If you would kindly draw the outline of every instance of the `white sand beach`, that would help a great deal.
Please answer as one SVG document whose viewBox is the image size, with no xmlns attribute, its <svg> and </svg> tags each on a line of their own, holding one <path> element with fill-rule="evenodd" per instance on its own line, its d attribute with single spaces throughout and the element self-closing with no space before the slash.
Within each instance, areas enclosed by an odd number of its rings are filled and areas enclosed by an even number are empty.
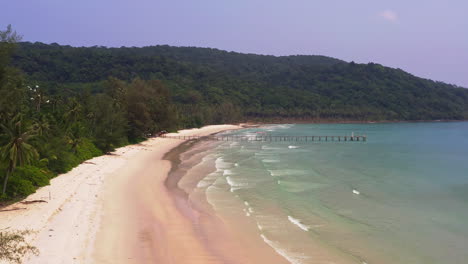
<svg viewBox="0 0 468 264">
<path fill-rule="evenodd" d="M 29 196 L 25 200 L 44 200 L 48 202 L 28 204 L 17 203 L 2 209 L 0 213 L 0 229 L 15 230 L 29 229 L 36 232 L 27 239 L 40 250 L 39 256 L 29 256 L 24 263 L 44 264 L 73 263 L 150 263 L 162 263 L 222 263 L 222 256 L 214 256 L 194 232 L 192 222 L 178 210 L 170 194 L 165 187 L 164 182 L 171 167 L 171 162 L 162 159 L 164 154 L 183 142 L 182 140 L 159 138 L 152 138 L 142 143 L 119 148 L 111 155 L 100 156 L 87 161 L 67 173 L 52 179 L 50 185 L 39 189 L 36 193 Z M 241 127 L 233 125 L 216 125 L 201 128 L 179 131 L 180 135 L 190 136 L 196 135 L 201 136 Z"/>
</svg>

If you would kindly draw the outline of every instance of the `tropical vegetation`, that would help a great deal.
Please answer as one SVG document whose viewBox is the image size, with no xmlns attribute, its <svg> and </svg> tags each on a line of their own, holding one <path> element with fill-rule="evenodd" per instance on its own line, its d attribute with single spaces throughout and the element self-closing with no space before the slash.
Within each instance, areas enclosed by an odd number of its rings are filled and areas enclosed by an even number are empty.
<svg viewBox="0 0 468 264">
<path fill-rule="evenodd" d="M 20 42 L 20 36 L 9 27 L 0 32 L 0 161 L 1 199 L 10 201 L 30 194 L 37 188 L 48 184 L 53 175 L 69 171 L 83 161 L 110 152 L 120 146 L 141 141 L 159 131 L 214 124 L 246 121 L 271 122 L 437 120 L 468 120 L 468 90 L 461 87 L 419 78 L 398 69 L 393 69 L 372 63 L 364 64 L 348 63 L 337 59 L 321 56 L 288 56 L 280 57 L 237 53 L 205 48 L 158 46 L 138 48 L 74 47 L 51 44 Z"/>
</svg>

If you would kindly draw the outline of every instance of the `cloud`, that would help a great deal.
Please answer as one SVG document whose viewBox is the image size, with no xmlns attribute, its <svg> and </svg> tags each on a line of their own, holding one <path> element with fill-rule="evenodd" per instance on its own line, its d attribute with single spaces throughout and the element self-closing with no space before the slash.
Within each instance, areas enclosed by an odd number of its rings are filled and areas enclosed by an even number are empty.
<svg viewBox="0 0 468 264">
<path fill-rule="evenodd" d="M 386 10 L 379 13 L 379 16 L 384 19 L 391 22 L 397 22 L 399 18 L 397 13 L 391 10 Z"/>
</svg>

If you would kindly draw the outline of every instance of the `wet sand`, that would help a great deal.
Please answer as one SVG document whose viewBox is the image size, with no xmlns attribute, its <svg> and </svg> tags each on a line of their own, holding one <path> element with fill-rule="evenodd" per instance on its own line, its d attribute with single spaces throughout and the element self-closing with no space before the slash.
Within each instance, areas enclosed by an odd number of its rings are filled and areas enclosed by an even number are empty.
<svg viewBox="0 0 468 264">
<path fill-rule="evenodd" d="M 273 263 L 284 264 L 289 263 L 286 259 L 282 257 L 272 248 L 262 240 L 258 233 L 258 230 L 254 229 L 250 219 L 246 218 L 240 214 L 233 225 L 231 217 L 230 224 L 223 218 L 215 212 L 207 200 L 204 192 L 197 192 L 196 187 L 199 181 L 206 175 L 216 170 L 212 163 L 206 164 L 200 161 L 206 157 L 205 152 L 214 148 L 217 143 L 203 142 L 184 144 L 166 154 L 164 158 L 171 161 L 173 165 L 166 182 L 167 188 L 175 199 L 177 208 L 184 214 L 186 218 L 191 219 L 196 234 L 203 242 L 210 252 L 219 257 L 223 263 Z"/>
</svg>

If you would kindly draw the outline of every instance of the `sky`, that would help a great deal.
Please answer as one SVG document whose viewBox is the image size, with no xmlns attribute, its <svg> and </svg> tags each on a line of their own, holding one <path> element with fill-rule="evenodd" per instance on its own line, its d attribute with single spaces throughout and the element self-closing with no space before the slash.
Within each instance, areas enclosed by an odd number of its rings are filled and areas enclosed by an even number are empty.
<svg viewBox="0 0 468 264">
<path fill-rule="evenodd" d="M 54 43 L 76 46 L 136 46 L 163 45 L 208 47 L 237 52 L 276 55 L 323 55 L 360 63 L 373 62 L 395 68 L 399 68 L 421 77 L 468 87 L 468 0 L 462 0 L 309 0 L 141 0 L 6 0 L 1 3 L 0 28 L 4 30 L 9 23 L 22 36 L 24 41 Z"/>
</svg>

